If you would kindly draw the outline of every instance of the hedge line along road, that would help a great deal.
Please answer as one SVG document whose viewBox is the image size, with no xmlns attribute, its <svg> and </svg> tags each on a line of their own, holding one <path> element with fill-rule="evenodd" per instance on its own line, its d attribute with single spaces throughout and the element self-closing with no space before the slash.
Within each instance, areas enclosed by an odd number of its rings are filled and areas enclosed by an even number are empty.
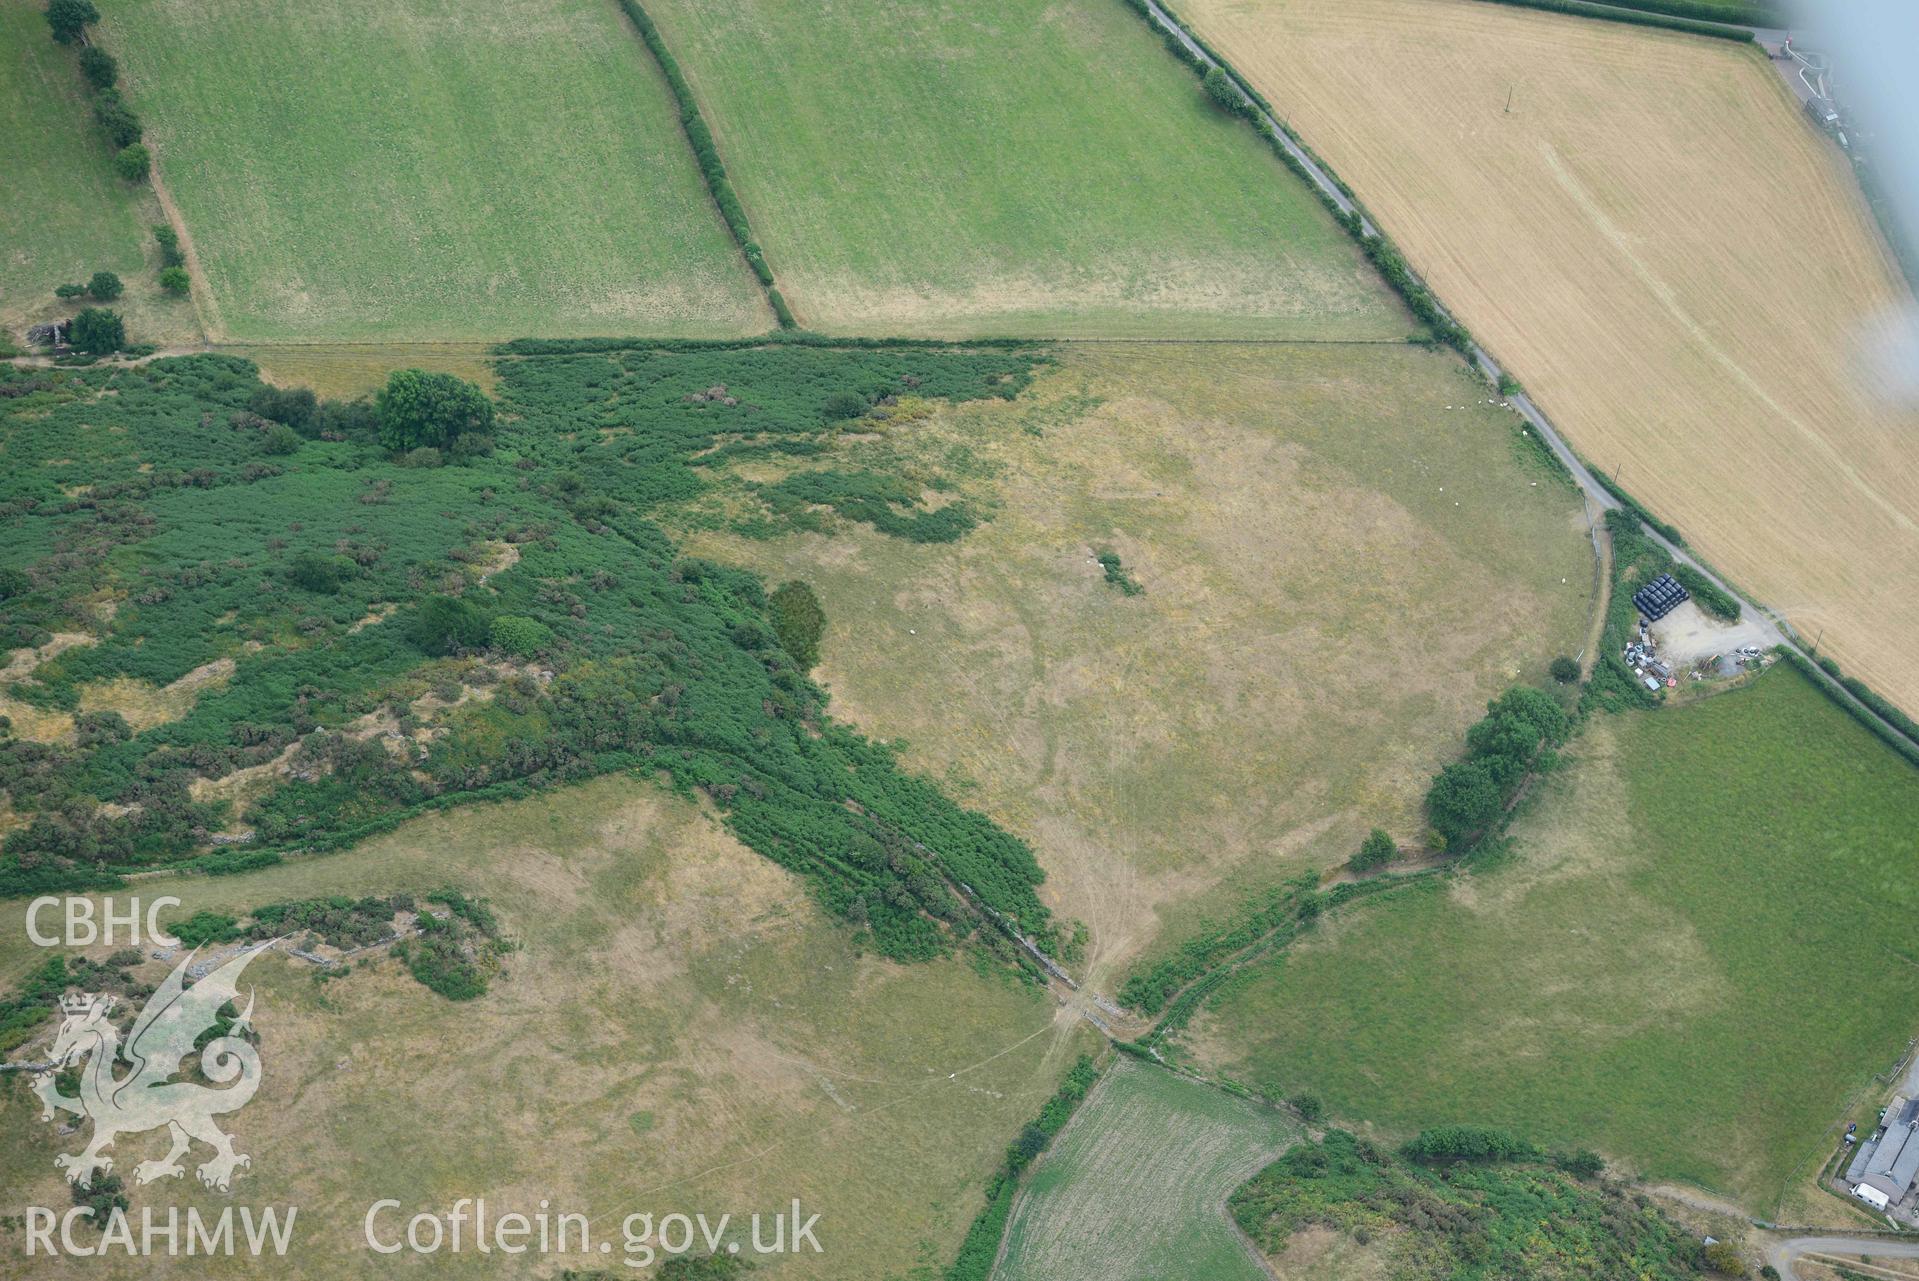
<svg viewBox="0 0 1919 1281">
<path fill-rule="evenodd" d="M 1206 67 L 1219 66 L 1228 73 L 1249 110 L 1272 129 L 1276 139 L 1331 204 L 1343 214 L 1357 214 L 1363 235 L 1382 234 L 1367 213 L 1346 195 L 1328 171 L 1298 143 L 1283 125 L 1241 89 L 1238 73 L 1215 58 L 1156 0 L 1145 0 L 1153 22 L 1175 38 Z M 1624 506 L 1593 474 L 1529 397 L 1522 390 L 1505 399 L 1540 434 L 1586 495 L 1603 512 Z M 1691 566 L 1733 598 L 1761 625 L 1766 645 L 1776 645 L 1810 658 L 1787 623 L 1778 615 L 1743 596 L 1682 547 L 1649 528 L 1644 532 L 1680 562 Z M 1832 696 L 1897 739 L 1906 737 L 1900 730 L 1864 704 L 1815 663 L 1811 668 Z M 1505 370 L 1485 349 L 1473 343 L 1471 360 L 1496 387 Z M 1434 296 L 1435 303 L 1449 317 L 1453 314 Z M 1599 535 L 1595 524 L 1595 554 Z"/>
</svg>

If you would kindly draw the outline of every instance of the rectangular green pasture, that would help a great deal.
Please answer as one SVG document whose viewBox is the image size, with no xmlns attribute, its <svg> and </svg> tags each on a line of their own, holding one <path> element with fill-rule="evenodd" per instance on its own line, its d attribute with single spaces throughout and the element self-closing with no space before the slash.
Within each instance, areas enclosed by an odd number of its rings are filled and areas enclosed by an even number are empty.
<svg viewBox="0 0 1919 1281">
<path fill-rule="evenodd" d="M 234 340 L 460 339 L 617 333 L 728 336 L 771 328 L 771 315 L 699 178 L 657 66 L 608 0 L 496 0 L 484 5 L 425 0 L 399 5 L 347 0 L 301 5 L 279 0 L 122 0 L 104 6 L 103 37 L 127 69 L 131 99 L 146 120 L 163 177 L 191 230 L 214 297 L 208 325 Z"/>
<path fill-rule="evenodd" d="M 956 0 L 648 0 L 647 6 L 694 86 L 757 234 L 802 324 L 831 333 L 1139 337 L 1400 338 L 1415 327 L 1339 227 L 1247 124 L 1212 107 L 1195 75 L 1168 53 L 1123 0 L 1004 0 L 987 6 Z"/>
</svg>

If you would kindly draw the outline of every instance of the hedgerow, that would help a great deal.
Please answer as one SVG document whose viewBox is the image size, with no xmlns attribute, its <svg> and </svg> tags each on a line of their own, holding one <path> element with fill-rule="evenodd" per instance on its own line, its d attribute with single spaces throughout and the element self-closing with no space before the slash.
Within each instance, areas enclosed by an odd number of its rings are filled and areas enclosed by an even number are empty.
<svg viewBox="0 0 1919 1281">
<path fill-rule="evenodd" d="M 1341 883 L 1323 892 L 1317 888 L 1317 876 L 1309 871 L 1266 893 L 1232 924 L 1203 930 L 1131 977 L 1119 992 L 1120 1003 L 1136 1011 L 1160 1016 L 1145 1041 L 1149 1044 L 1160 1042 L 1179 1029 L 1234 974 L 1239 963 L 1252 954 L 1285 947 L 1327 910 L 1408 884 L 1426 874 Z"/>
<path fill-rule="evenodd" d="M 1028 364 L 1047 363 L 1050 359 L 1031 338 L 981 338 L 956 342 L 944 339 L 839 337 L 797 329 L 744 338 L 697 339 L 613 337 L 509 340 L 492 348 L 495 354 L 507 356 L 540 356 L 606 354 L 629 352 L 718 352 L 779 347 L 809 347 L 864 351 L 945 351 L 1020 350 Z"/>
<path fill-rule="evenodd" d="M 1531 1144 L 1498 1128 L 1476 1125 L 1452 1125 L 1423 1130 L 1400 1150 L 1407 1159 L 1430 1164 L 1465 1161 L 1478 1162 L 1501 1161 L 1507 1162 L 1538 1159 L 1542 1154 Z"/>
<path fill-rule="evenodd" d="M 1612 581 L 1599 647 L 1590 678 L 1581 693 L 1580 714 L 1595 710 L 1618 711 L 1656 707 L 1659 699 L 1645 689 L 1621 656 L 1626 646 L 1635 637 L 1638 612 L 1630 597 L 1638 587 L 1673 568 L 1674 561 L 1666 549 L 1646 536 L 1641 520 L 1629 510 L 1608 510 L 1604 517 L 1613 551 Z"/>
<path fill-rule="evenodd" d="M 992 1272 L 1021 1172 L 1049 1146 L 1097 1081 L 1099 1072 L 1092 1058 L 1082 1055 L 1032 1123 L 1024 1127 L 986 1187 L 986 1204 L 970 1226 L 954 1263 L 945 1272 L 945 1281 L 987 1281 Z"/>
<path fill-rule="evenodd" d="M 1790 25 L 1790 17 L 1778 3 L 1770 3 L 1765 0 L 1639 0 L 1604 0 L 1608 7 L 1629 9 L 1718 23 L 1768 28 L 1781 28 Z"/>
<path fill-rule="evenodd" d="M 1382 234 L 1366 234 L 1359 212 L 1355 211 L 1339 216 L 1363 251 L 1384 278 L 1400 295 L 1414 315 L 1431 329 L 1438 340 L 1471 358 L 1475 346 L 1470 333 L 1449 314 L 1413 272 L 1396 246 Z"/>
<path fill-rule="evenodd" d="M 1280 121 L 1278 113 L 1236 70 L 1169 8 L 1161 7 L 1177 28 L 1205 53 L 1203 58 L 1158 20 L 1147 0 L 1123 0 L 1159 34 L 1165 48 L 1197 74 L 1210 98 L 1220 105 L 1246 117 L 1279 158 L 1299 178 L 1349 234 L 1414 315 L 1431 330 L 1433 337 L 1471 359 L 1475 347 L 1469 331 L 1448 313 L 1406 263 L 1396 246 L 1381 233 L 1367 233 L 1360 212 L 1342 210 L 1286 145 L 1267 120 Z M 1351 200 L 1352 191 L 1315 157 L 1332 182 Z M 1303 147 L 1289 129 L 1287 138 Z"/>
<path fill-rule="evenodd" d="M 1615 4 L 1592 3 L 1587 0 L 1488 0 L 1488 2 L 1616 22 L 1664 29 L 1738 42 L 1751 42 L 1754 38 L 1750 30 L 1706 19 L 1716 18 L 1759 25 L 1777 25 L 1778 15 L 1743 8 L 1729 13 L 1718 6 L 1674 0 L 1620 0 Z"/>
<path fill-rule="evenodd" d="M 1675 564 L 1671 571 L 1674 577 L 1689 593 L 1696 604 L 1708 614 L 1728 622 L 1737 621 L 1743 612 L 1739 601 L 1692 565 L 1681 562 Z"/>
<path fill-rule="evenodd" d="M 1176 993 L 1225 959 L 1297 920 L 1301 894 L 1312 891 L 1318 877 L 1307 874 L 1265 894 L 1264 899 L 1227 928 L 1205 931 L 1181 943 L 1173 952 L 1133 974 L 1122 986 L 1117 998 L 1126 1007 L 1148 1015 L 1158 1015 Z"/>
<path fill-rule="evenodd" d="M 1842 675 L 1836 663 L 1826 657 L 1813 661 L 1792 648 L 1780 650 L 1785 659 L 1809 677 L 1814 685 L 1832 698 L 1834 702 L 1908 761 L 1919 766 L 1919 726 L 1906 714 L 1860 681 Z M 1882 720 L 1862 712 L 1861 708 L 1846 699 L 1834 697 L 1831 687 L 1822 676 L 1835 680 Z"/>
<path fill-rule="evenodd" d="M 782 330 L 792 328 L 796 322 L 783 297 L 775 287 L 775 278 L 752 231 L 745 212 L 738 199 L 691 87 L 655 24 L 636 0 L 617 0 L 662 71 L 677 104 L 680 123 L 715 204 L 751 269 L 767 294 L 768 301 Z"/>
<path fill-rule="evenodd" d="M 1685 547 L 1685 541 L 1678 530 L 1673 526 L 1662 521 L 1639 501 L 1602 470 L 1595 467 L 1588 467 L 1590 474 L 1618 501 L 1641 522 L 1676 546 Z"/>
<path fill-rule="evenodd" d="M 830 441 L 820 407 L 832 393 L 958 399 L 1017 394 L 1035 360 L 1019 351 L 900 346 L 830 348 L 803 342 L 746 348 L 636 349 L 504 361 L 496 451 L 428 470 L 396 466 L 363 406 L 269 404 L 252 364 L 222 355 L 160 360 L 134 369 L 0 371 L 0 419 L 13 465 L 0 474 L 0 638 L 40 645 L 55 631 L 90 631 L 98 643 L 69 649 L 6 689 L 9 698 L 50 710 L 76 710 L 84 686 L 125 677 L 164 686 L 220 658 L 234 666 L 178 719 L 129 736 L 101 732 L 83 748 L 0 735 L 0 786 L 23 821 L 0 853 L 0 894 L 108 879 L 123 869 L 191 859 L 210 872 L 352 843 L 430 808 L 526 792 L 612 770 L 642 770 L 685 792 L 703 792 L 744 842 L 804 877 L 819 900 L 887 956 L 923 959 L 968 940 L 1010 955 L 975 901 L 1052 946 L 1037 860 L 1027 845 L 900 768 L 891 750 L 828 718 L 823 694 L 779 640 L 765 583 L 745 572 L 681 556 L 654 517 L 716 484 L 697 458 L 726 444 Z M 892 477 L 824 469 L 814 492 L 905 537 L 947 535 L 936 523 L 977 519 L 958 505 L 916 512 Z M 191 783 L 280 760 L 279 780 L 243 810 L 193 799 Z M 275 424 L 250 406 L 291 413 L 312 434 L 292 456 L 266 452 Z M 441 688 L 434 738 L 415 738 L 418 699 Z M 203 857 L 210 832 L 245 826 L 252 843 Z M 103 586 L 120 600 L 109 625 L 90 612 Z M 542 673 L 511 667 L 536 640 Z M 512 546 L 518 563 L 497 568 L 496 546 Z M 750 517 L 761 525 L 784 518 L 769 504 Z"/>
<path fill-rule="evenodd" d="M 126 103 L 118 87 L 118 64 L 108 52 L 88 43 L 87 28 L 101 19 L 91 0 L 51 0 L 45 12 L 52 37 L 58 43 L 80 46 L 75 60 L 92 98 L 93 116 L 115 151 L 115 171 L 130 182 L 146 182 L 151 172 L 150 150 L 142 144 L 144 129 L 137 115 Z"/>
</svg>

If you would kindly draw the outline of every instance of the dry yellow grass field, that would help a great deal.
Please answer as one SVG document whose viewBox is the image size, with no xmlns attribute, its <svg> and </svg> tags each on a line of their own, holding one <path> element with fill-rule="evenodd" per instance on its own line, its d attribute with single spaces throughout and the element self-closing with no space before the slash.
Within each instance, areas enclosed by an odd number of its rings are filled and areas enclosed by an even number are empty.
<svg viewBox="0 0 1919 1281">
<path fill-rule="evenodd" d="M 1460 0 L 1183 0 L 1182 15 L 1231 59 L 1353 187 L 1445 301 L 1520 378 L 1581 451 L 1672 521 L 1705 556 L 1835 654 L 1847 667 L 1911 710 L 1919 706 L 1919 409 L 1888 404 L 1863 373 L 1873 320 L 1907 296 L 1838 152 L 1812 129 L 1760 51 L 1722 42 Z"/>
<path fill-rule="evenodd" d="M 224 1123 L 254 1163 L 224 1196 L 187 1177 L 129 1189 L 136 1219 L 141 1208 L 298 1205 L 296 1245 L 269 1273 L 293 1281 L 392 1276 L 396 1260 L 367 1250 L 360 1231 L 369 1203 L 400 1198 L 408 1215 L 483 1194 L 496 1215 L 539 1205 L 585 1212 L 615 1252 L 484 1259 L 471 1250 L 411 1261 L 444 1276 L 554 1276 L 562 1267 L 651 1276 L 622 1266 L 620 1219 L 633 1211 L 735 1213 L 738 1238 L 748 1239 L 744 1216 L 802 1199 L 826 1253 L 759 1259 L 753 1277 L 882 1278 L 951 1256 L 981 1200 L 983 1179 L 1092 1036 L 1037 989 L 953 959 L 905 967 L 858 954 L 847 931 L 824 917 L 796 877 L 743 847 L 704 812 L 647 781 L 613 776 L 532 799 L 431 815 L 353 849 L 229 878 L 162 876 L 117 893 L 183 899 L 169 919 L 318 895 L 417 892 L 452 883 L 487 898 L 518 947 L 483 998 L 457 1005 L 431 993 L 382 953 L 340 981 L 320 985 L 307 965 L 276 954 L 249 968 L 264 1069 L 260 1095 Z M 65 1208 L 70 1198 L 52 1158 L 80 1142 L 37 1120 L 38 1102 L 0 1077 L 0 1178 L 12 1214 L 26 1204 Z M 193 1278 L 261 1276 L 254 1259 L 25 1259 L 19 1237 L 0 1228 L 0 1277 Z M 24 898 L 0 904 L 0 991 L 47 955 L 27 943 Z M 164 1136 L 147 1132 L 116 1143 L 116 1174 L 163 1150 Z M 156 982 L 168 967 L 150 960 L 139 973 Z"/>
<path fill-rule="evenodd" d="M 394 344 L 338 343 L 286 344 L 240 344 L 218 348 L 221 352 L 251 359 L 260 367 L 263 380 L 277 385 L 310 387 L 323 398 L 347 398 L 376 392 L 395 368 L 415 368 L 448 373 L 476 382 L 491 394 L 497 382 L 487 343 L 446 342 Z"/>
<path fill-rule="evenodd" d="M 708 529 L 689 534 L 688 550 L 815 585 L 829 618 L 819 671 L 837 716 L 876 736 L 907 742 L 906 762 L 1032 843 L 1046 871 L 1049 903 L 1090 928 L 1089 977 L 1106 985 L 1149 949 L 1167 947 L 1285 876 L 1345 860 L 1375 824 L 1411 845 L 1423 839 L 1418 797 L 1487 701 L 1515 679 L 1543 682 L 1550 657 L 1577 651 L 1591 601 L 1592 555 L 1578 498 L 1518 437 L 1517 422 L 1453 356 L 1397 345 L 1094 344 L 1070 349 L 1021 399 L 959 405 L 873 440 L 844 442 L 831 465 L 903 474 L 961 473 L 962 498 L 993 516 L 956 544 L 912 544 L 857 525 L 757 542 Z M 1145 592 L 1128 597 L 1106 582 L 1094 552 L 1110 546 Z"/>
</svg>

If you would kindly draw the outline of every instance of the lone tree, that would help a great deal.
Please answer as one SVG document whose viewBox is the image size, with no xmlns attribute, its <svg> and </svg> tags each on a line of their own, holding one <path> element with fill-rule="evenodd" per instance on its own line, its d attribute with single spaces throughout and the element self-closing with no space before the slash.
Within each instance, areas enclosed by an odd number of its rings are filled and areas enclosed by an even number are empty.
<svg viewBox="0 0 1919 1281">
<path fill-rule="evenodd" d="M 476 385 L 449 374 L 407 369 L 392 373 L 387 384 L 377 396 L 375 404 L 381 444 L 398 452 L 424 447 L 442 448 L 468 432 L 485 432 L 493 421 L 493 405 Z"/>
<path fill-rule="evenodd" d="M 86 26 L 98 21 L 101 16 L 91 0 L 50 0 L 46 12 L 46 18 L 54 39 L 63 44 L 71 44 L 83 37 Z"/>
<path fill-rule="evenodd" d="M 866 398 L 855 392 L 843 390 L 832 393 L 826 398 L 822 407 L 823 416 L 829 422 L 845 420 L 863 416 L 872 408 Z"/>
<path fill-rule="evenodd" d="M 87 293 L 93 298 L 100 301 L 112 301 L 118 299 L 124 291 L 123 281 L 115 274 L 107 271 L 100 271 L 93 274 L 87 286 Z"/>
<path fill-rule="evenodd" d="M 1348 868 L 1355 872 L 1364 872 L 1382 866 L 1397 857 L 1398 849 L 1391 836 L 1381 829 L 1375 828 L 1370 833 L 1357 853 L 1348 860 Z"/>
<path fill-rule="evenodd" d="M 1568 656 L 1560 655 L 1552 660 L 1549 671 L 1552 677 L 1557 683 L 1568 684 L 1576 682 L 1580 675 L 1580 667 L 1577 661 Z"/>
<path fill-rule="evenodd" d="M 432 655 L 448 655 L 464 649 L 478 649 L 487 645 L 491 632 L 490 619 L 466 600 L 433 594 L 424 601 L 407 626 L 406 638 L 422 651 Z"/>
<path fill-rule="evenodd" d="M 288 565 L 286 576 L 296 586 L 316 594 L 332 594 L 337 592 L 344 581 L 357 574 L 357 566 L 349 558 L 308 551 L 296 555 Z M 299 445 L 296 436 L 295 449 Z"/>
<path fill-rule="evenodd" d="M 82 352 L 100 355 L 111 354 L 125 345 L 125 328 L 121 317 L 113 310 L 89 307 L 82 310 L 75 316 L 70 329 L 70 342 L 73 347 Z"/>
<path fill-rule="evenodd" d="M 189 292 L 191 283 L 189 273 L 181 266 L 168 266 L 159 273 L 158 282 L 163 290 L 172 295 L 184 295 Z"/>
<path fill-rule="evenodd" d="M 809 670 L 818 663 L 818 648 L 826 623 L 824 611 L 815 593 L 808 584 L 796 580 L 783 583 L 770 596 L 769 605 L 775 632 L 782 646 L 802 670 Z"/>
</svg>

